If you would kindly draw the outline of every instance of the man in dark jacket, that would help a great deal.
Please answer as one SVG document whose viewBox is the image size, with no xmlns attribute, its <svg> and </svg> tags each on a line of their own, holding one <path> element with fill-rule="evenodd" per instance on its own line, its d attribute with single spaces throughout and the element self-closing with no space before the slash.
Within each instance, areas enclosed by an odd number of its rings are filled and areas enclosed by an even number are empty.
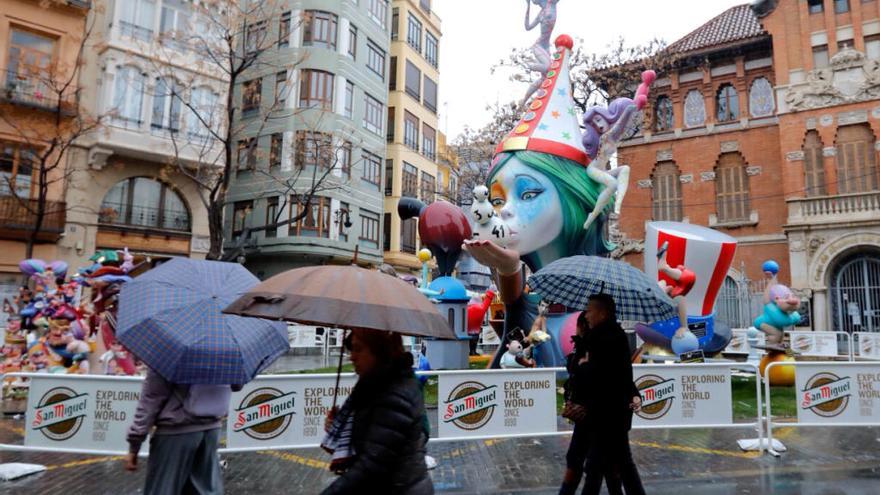
<svg viewBox="0 0 880 495">
<path fill-rule="evenodd" d="M 585 494 L 599 494 L 604 474 L 611 494 L 620 493 L 620 481 L 628 495 L 639 495 L 645 493 L 630 450 L 628 434 L 631 427 L 633 411 L 640 407 L 641 397 L 634 384 L 629 343 L 624 331 L 617 322 L 614 299 L 606 293 L 590 296 L 585 315 L 590 330 L 588 350 L 589 354 L 583 379 L 577 382 L 578 393 L 586 409 L 587 416 L 584 422 L 589 440 L 587 451 Z"/>
</svg>

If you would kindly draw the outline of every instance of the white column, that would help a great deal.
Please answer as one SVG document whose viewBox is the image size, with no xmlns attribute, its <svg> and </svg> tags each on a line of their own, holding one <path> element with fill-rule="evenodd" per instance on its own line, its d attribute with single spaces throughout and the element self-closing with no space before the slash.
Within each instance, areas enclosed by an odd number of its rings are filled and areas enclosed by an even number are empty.
<svg viewBox="0 0 880 495">
<path fill-rule="evenodd" d="M 827 289 L 813 290 L 813 331 L 830 331 L 833 327 L 832 323 L 829 318 L 828 310 Z"/>
<path fill-rule="evenodd" d="M 338 36 L 339 42 L 337 45 L 337 50 L 340 55 L 348 56 L 348 49 L 350 41 L 350 20 L 344 17 L 339 18 L 338 31 Z"/>
<path fill-rule="evenodd" d="M 345 77 L 337 74 L 335 77 L 335 86 L 334 90 L 335 94 L 334 108 L 334 112 L 339 115 L 345 115 L 345 100 L 346 96 L 345 91 L 347 80 Z"/>
</svg>

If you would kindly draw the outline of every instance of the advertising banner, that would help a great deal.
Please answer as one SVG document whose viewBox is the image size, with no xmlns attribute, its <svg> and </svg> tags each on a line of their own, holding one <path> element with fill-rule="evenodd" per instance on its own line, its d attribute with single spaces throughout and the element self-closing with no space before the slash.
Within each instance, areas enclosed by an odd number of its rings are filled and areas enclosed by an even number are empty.
<svg viewBox="0 0 880 495">
<path fill-rule="evenodd" d="M 809 331 L 793 331 L 788 332 L 791 350 L 796 354 L 807 356 L 811 356 L 834 357 L 838 356 L 838 352 L 837 335 L 833 332 Z"/>
<path fill-rule="evenodd" d="M 259 377 L 245 386 L 242 391 L 232 394 L 227 424 L 227 448 L 240 448 L 317 445 L 324 437 L 324 419 L 332 404 L 336 377 L 332 375 L 315 376 L 303 375 Z M 336 404 L 341 406 L 353 388 L 356 378 L 350 375 L 341 377 Z"/>
<path fill-rule="evenodd" d="M 732 335 L 731 340 L 723 351 L 725 354 L 748 355 L 751 350 L 751 346 L 748 335 L 749 329 L 731 329 Z M 765 343 L 766 337 L 763 332 L 758 331 L 753 339 L 754 345 L 763 346 Z M 757 353 L 762 354 L 766 352 L 762 349 L 757 349 Z"/>
<path fill-rule="evenodd" d="M 142 379 L 136 378 L 72 376 L 47 374 L 43 375 L 31 375 L 27 406 L 24 445 L 32 447 L 48 447 L 124 453 L 128 451 L 126 431 L 133 418 L 140 395 Z M 143 450 L 149 446 L 145 442 Z"/>
<path fill-rule="evenodd" d="M 798 363 L 796 367 L 797 414 L 798 422 L 815 423 L 851 423 L 880 424 L 880 364 L 838 365 L 830 363 Z"/>
<path fill-rule="evenodd" d="M 640 365 L 634 367 L 634 381 L 642 396 L 642 408 L 633 416 L 633 426 L 689 425 L 712 424 L 732 424 L 732 412 L 731 368 L 693 364 L 678 366 L 656 365 Z"/>
<path fill-rule="evenodd" d="M 853 335 L 856 340 L 855 351 L 855 355 L 864 358 L 880 359 L 880 333 L 855 332 Z"/>
<path fill-rule="evenodd" d="M 439 438 L 539 433 L 556 432 L 556 373 L 552 371 L 524 371 L 484 372 L 461 374 L 439 375 L 438 394 Z"/>
</svg>

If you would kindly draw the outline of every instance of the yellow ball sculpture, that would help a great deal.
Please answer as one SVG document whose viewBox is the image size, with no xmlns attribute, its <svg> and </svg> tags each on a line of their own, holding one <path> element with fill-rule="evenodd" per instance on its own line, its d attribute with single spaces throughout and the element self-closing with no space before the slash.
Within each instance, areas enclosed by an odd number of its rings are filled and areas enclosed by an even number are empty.
<svg viewBox="0 0 880 495">
<path fill-rule="evenodd" d="M 769 380 L 771 386 L 793 386 L 795 382 L 795 366 L 781 366 L 777 365 L 770 369 Z M 794 358 L 781 352 L 773 352 L 765 355 L 760 359 L 759 367 L 761 375 L 765 377 L 765 369 L 769 364 L 777 362 L 795 362 Z"/>
<path fill-rule="evenodd" d="M 423 248 L 418 252 L 417 257 L 418 258 L 420 262 L 425 263 L 429 261 L 432 257 L 432 254 L 430 250 L 426 248 Z"/>
</svg>

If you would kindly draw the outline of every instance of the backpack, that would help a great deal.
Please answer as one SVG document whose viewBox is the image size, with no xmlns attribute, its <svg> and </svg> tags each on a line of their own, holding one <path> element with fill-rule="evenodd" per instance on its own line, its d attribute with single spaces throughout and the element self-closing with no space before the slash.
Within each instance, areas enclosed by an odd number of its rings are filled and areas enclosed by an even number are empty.
<svg viewBox="0 0 880 495">
<path fill-rule="evenodd" d="M 227 415 L 232 391 L 230 385 L 207 385 L 198 384 L 194 385 L 190 385 L 184 396 L 181 394 L 179 389 L 175 389 L 175 394 L 182 404 L 185 411 L 192 416 L 202 418 L 221 418 Z"/>
</svg>

